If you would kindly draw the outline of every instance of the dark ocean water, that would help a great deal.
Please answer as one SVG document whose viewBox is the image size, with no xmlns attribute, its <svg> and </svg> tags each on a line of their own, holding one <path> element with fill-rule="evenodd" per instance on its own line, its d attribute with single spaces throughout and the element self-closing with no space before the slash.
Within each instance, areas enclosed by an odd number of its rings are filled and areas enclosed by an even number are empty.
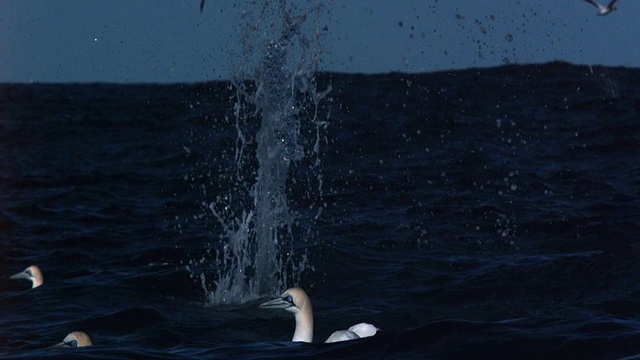
<svg viewBox="0 0 640 360">
<path fill-rule="evenodd" d="M 222 175 L 232 168 L 237 135 L 233 115 L 233 92 L 227 83 L 176 85 L 0 85 L 0 358 L 68 358 L 73 355 L 94 359 L 317 358 L 574 358 L 615 359 L 640 353 L 640 70 L 555 64 L 519 65 L 419 75 L 395 74 L 374 76 L 321 74 L 318 82 L 331 85 L 329 123 L 321 150 L 324 210 L 316 222 L 304 215 L 305 164 L 300 164 L 291 174 L 289 200 L 313 235 L 294 244 L 307 252 L 309 267 L 297 285 L 306 288 L 314 304 L 317 343 L 334 331 L 365 320 L 384 330 L 373 338 L 333 345 L 288 343 L 295 324 L 290 314 L 258 309 L 259 300 L 237 305 L 211 306 L 200 281 L 203 272 L 208 289 L 215 285 L 215 252 L 221 245 L 219 225 L 204 208 L 228 187 Z M 95 347 L 80 349 L 45 349 L 76 329 L 91 334 Z M 29 284 L 7 279 L 30 264 L 38 264 L 45 274 L 45 285 L 29 291 Z"/>
</svg>

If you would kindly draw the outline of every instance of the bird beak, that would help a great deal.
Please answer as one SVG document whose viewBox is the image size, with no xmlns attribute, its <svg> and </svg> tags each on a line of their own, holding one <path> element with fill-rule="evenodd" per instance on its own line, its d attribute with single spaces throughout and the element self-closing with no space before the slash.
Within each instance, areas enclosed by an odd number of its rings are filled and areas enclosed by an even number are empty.
<svg viewBox="0 0 640 360">
<path fill-rule="evenodd" d="M 50 346 L 50 348 L 55 348 L 66 347 L 70 347 L 70 345 L 68 345 L 68 344 L 64 342 L 59 342 L 61 343 L 58 343 L 54 345 Z"/>
<path fill-rule="evenodd" d="M 19 273 L 18 273 L 11 276 L 10 275 L 10 279 L 16 280 L 17 279 L 25 279 L 29 280 L 30 278 L 28 274 L 27 275 L 24 271 Z"/>
<path fill-rule="evenodd" d="M 272 309 L 284 309 L 293 305 L 289 302 L 288 302 L 281 298 L 277 298 L 263 303 L 259 305 L 259 308 Z"/>
</svg>

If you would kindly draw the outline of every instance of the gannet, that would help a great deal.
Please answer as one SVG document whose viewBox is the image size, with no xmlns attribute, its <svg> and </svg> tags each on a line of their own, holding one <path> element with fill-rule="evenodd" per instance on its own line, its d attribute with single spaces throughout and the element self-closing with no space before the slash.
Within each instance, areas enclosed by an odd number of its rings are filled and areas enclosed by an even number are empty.
<svg viewBox="0 0 640 360">
<path fill-rule="evenodd" d="M 34 265 L 27 267 L 24 271 L 13 275 L 9 279 L 26 279 L 32 281 L 32 289 L 42 285 L 44 281 L 42 273 L 38 267 Z"/>
<path fill-rule="evenodd" d="M 313 343 L 313 311 L 311 302 L 305 291 L 299 288 L 290 288 L 283 293 L 280 297 L 266 302 L 259 305 L 260 308 L 284 309 L 294 314 L 296 323 L 294 334 L 292 340 L 294 342 L 300 342 Z M 356 339 L 373 336 L 379 329 L 370 324 L 364 323 L 359 323 L 346 330 L 335 331 L 324 343 L 329 343 Z"/>
<path fill-rule="evenodd" d="M 63 341 L 53 346 L 56 347 L 74 347 L 72 348 L 79 347 L 92 346 L 92 342 L 89 336 L 85 332 L 81 331 L 75 331 L 70 333 L 65 337 Z"/>
<path fill-rule="evenodd" d="M 600 4 L 594 0 L 583 0 L 590 3 L 597 7 L 599 11 L 597 15 L 599 15 L 604 16 L 617 9 L 615 5 L 616 1 L 618 0 L 613 0 L 605 7 Z"/>
</svg>

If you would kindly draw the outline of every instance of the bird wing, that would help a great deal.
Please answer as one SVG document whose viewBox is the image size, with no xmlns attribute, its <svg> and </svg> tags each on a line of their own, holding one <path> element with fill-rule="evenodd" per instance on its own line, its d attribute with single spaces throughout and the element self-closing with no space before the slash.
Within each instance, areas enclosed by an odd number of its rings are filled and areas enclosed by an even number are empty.
<svg viewBox="0 0 640 360">
<path fill-rule="evenodd" d="M 600 10 L 601 9 L 603 9 L 603 6 L 598 3 L 594 0 L 583 0 L 595 6 Z"/>
</svg>

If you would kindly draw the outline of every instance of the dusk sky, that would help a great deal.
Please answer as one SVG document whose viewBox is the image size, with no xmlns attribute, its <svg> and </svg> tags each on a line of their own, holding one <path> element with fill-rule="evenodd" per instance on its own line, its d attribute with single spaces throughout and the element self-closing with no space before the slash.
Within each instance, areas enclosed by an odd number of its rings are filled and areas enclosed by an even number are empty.
<svg viewBox="0 0 640 360">
<path fill-rule="evenodd" d="M 607 16 L 596 16 L 597 9 L 584 0 L 494 0 L 472 1 L 430 0 L 326 0 L 321 22 L 328 29 L 321 70 L 353 73 L 406 72 L 430 72 L 451 69 L 495 66 L 505 63 L 535 63 L 559 60 L 580 64 L 640 67 L 640 23 L 636 17 L 640 12 L 640 1 L 619 0 L 618 10 Z M 119 82 L 173 83 L 229 79 L 234 65 L 238 63 L 239 39 L 245 24 L 240 17 L 241 11 L 249 9 L 248 1 L 207 0 L 203 13 L 199 11 L 199 0 L 56 0 L 2 0 L 0 4 L 0 82 Z"/>
</svg>

